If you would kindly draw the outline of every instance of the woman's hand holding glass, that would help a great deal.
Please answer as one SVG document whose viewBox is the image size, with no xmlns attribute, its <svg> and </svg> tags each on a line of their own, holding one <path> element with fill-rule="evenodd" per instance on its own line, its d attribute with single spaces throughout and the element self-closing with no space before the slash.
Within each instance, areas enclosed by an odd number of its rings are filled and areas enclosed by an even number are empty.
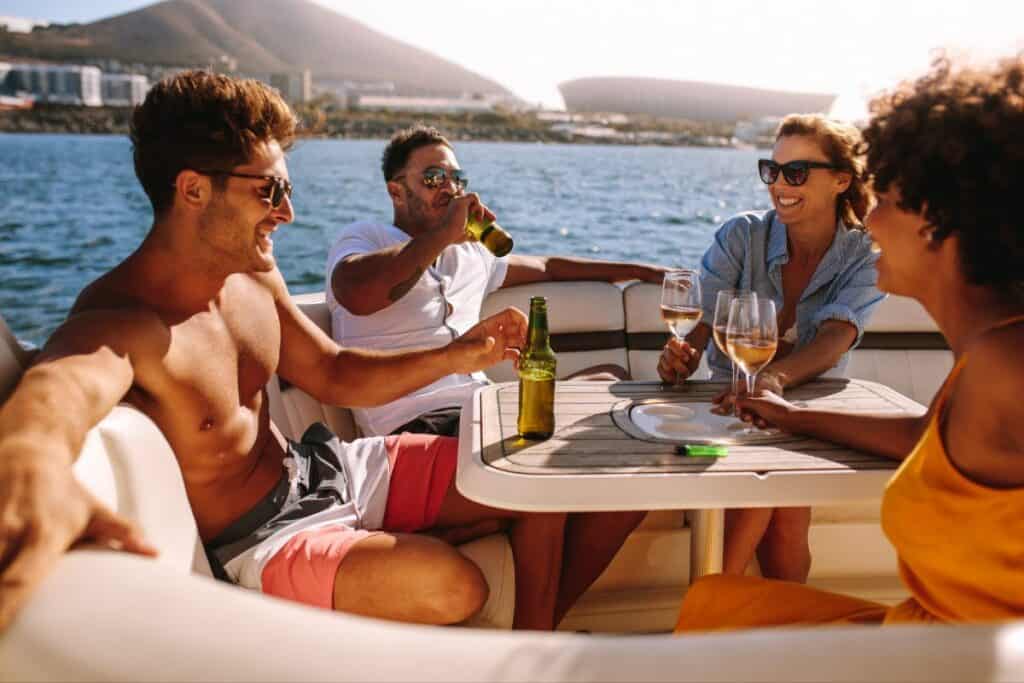
<svg viewBox="0 0 1024 683">
<path fill-rule="evenodd" d="M 678 384 L 691 375 L 699 362 L 699 352 L 685 341 L 685 337 L 697 326 L 702 316 L 702 306 L 699 273 L 691 269 L 679 269 L 667 272 L 662 282 L 661 315 L 672 333 L 673 337 L 663 350 L 658 366 L 659 376 L 667 383 Z"/>
</svg>

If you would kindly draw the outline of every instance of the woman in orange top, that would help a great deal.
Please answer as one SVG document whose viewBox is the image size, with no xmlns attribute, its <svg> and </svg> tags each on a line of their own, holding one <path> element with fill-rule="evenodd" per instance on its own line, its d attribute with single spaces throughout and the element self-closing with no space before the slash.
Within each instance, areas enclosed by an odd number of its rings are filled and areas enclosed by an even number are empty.
<svg viewBox="0 0 1024 683">
<path fill-rule="evenodd" d="M 924 417 L 871 416 L 801 409 L 768 392 L 739 400 L 744 419 L 834 441 L 904 461 L 885 490 L 881 525 L 898 552 L 900 575 L 913 597 L 893 608 L 789 583 L 752 577 L 712 576 L 695 583 L 684 600 L 677 630 L 705 630 L 789 624 L 864 622 L 974 622 L 1024 617 L 1024 303 L 1024 238 L 1016 205 L 1024 193 L 1024 53 L 990 68 L 953 70 L 945 59 L 937 61 L 929 74 L 872 103 L 873 117 L 864 135 L 878 203 L 865 222 L 881 254 L 877 264 L 879 289 L 917 299 L 936 321 L 958 361 Z"/>
</svg>

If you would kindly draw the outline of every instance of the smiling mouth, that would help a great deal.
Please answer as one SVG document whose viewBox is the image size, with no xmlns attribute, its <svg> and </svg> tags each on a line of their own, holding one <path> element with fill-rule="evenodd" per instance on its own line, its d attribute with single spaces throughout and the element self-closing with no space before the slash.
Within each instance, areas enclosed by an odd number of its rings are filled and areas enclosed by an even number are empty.
<svg viewBox="0 0 1024 683">
<path fill-rule="evenodd" d="M 788 208 L 795 206 L 803 201 L 798 198 L 790 198 L 778 197 L 777 202 L 780 206 Z"/>
</svg>

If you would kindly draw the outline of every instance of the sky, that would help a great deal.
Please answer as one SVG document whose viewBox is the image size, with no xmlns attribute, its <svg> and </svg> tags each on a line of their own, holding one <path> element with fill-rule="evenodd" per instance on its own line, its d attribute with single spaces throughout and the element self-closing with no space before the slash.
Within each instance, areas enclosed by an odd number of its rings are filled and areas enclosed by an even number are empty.
<svg viewBox="0 0 1024 683">
<path fill-rule="evenodd" d="M 904 79 L 924 72 L 938 48 L 959 59 L 982 61 L 1024 50 L 1024 2 L 1017 0 L 858 0 L 854 2 L 819 0 L 448 0 L 439 3 L 418 0 L 314 0 L 393 37 L 425 49 L 503 84 L 525 100 L 554 108 L 563 106 L 556 84 L 585 76 L 640 76 L 712 82 L 785 90 L 839 94 L 833 114 L 845 118 L 862 118 L 867 97 Z M 152 4 L 141 0 L 0 0 L 0 14 L 63 22 L 90 21 Z"/>
</svg>

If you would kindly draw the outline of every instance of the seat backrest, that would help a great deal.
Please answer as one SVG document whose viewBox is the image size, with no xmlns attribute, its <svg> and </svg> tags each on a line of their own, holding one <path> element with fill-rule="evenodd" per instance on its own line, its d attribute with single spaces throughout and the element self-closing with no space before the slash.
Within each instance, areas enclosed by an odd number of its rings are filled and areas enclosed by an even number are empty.
<svg viewBox="0 0 1024 683">
<path fill-rule="evenodd" d="M 634 380 L 659 380 L 656 368 L 661 352 L 669 336 L 665 322 L 661 318 L 660 308 L 661 286 L 652 283 L 632 282 L 624 288 L 624 308 L 630 372 Z M 711 374 L 704 354 L 694 377 L 700 379 L 707 379 Z"/>
<path fill-rule="evenodd" d="M 848 376 L 880 382 L 924 405 L 928 405 L 954 364 L 954 357 L 945 340 L 939 332 L 935 322 L 918 302 L 906 297 L 889 295 L 875 310 L 867 325 L 861 342 L 851 355 L 847 371 Z"/>
<path fill-rule="evenodd" d="M 285 436 L 297 441 L 308 426 L 315 422 L 323 422 L 342 440 L 349 441 L 360 436 L 352 414 L 348 409 L 324 405 L 300 389 L 289 385 L 275 374 L 267 384 L 270 414 L 275 423 Z M 323 292 L 293 296 L 294 300 L 302 311 L 330 337 L 331 333 L 330 315 Z"/>
<path fill-rule="evenodd" d="M 605 364 L 613 364 L 629 369 L 629 361 L 626 348 L 625 319 L 622 302 L 622 289 L 613 283 L 573 281 L 538 283 L 498 290 L 487 297 L 482 307 L 481 317 L 486 317 L 509 306 L 515 306 L 525 313 L 529 312 L 529 301 L 532 296 L 545 296 L 548 301 L 548 317 L 552 346 L 558 357 L 558 377 L 563 378 L 585 368 Z M 511 362 L 507 361 L 485 371 L 489 378 L 495 381 L 510 381 L 517 378 Z"/>
</svg>

